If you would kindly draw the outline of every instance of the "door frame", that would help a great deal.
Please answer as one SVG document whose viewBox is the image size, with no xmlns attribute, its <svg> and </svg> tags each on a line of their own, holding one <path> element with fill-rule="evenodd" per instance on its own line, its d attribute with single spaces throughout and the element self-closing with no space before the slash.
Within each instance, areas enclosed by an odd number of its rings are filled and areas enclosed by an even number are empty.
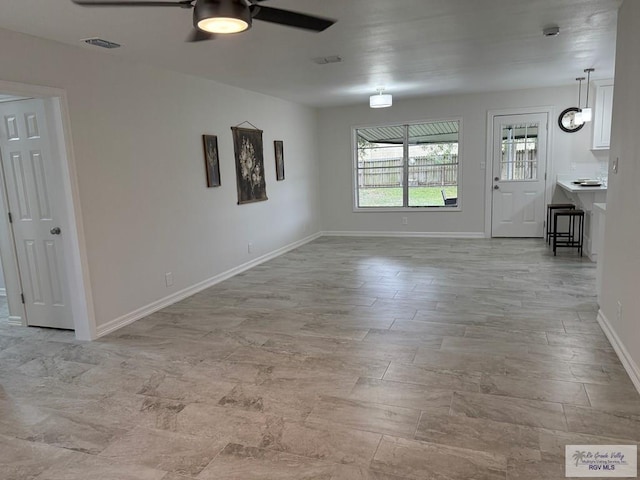
<svg viewBox="0 0 640 480">
<path fill-rule="evenodd" d="M 485 238 L 492 238 L 492 220 L 493 208 L 492 197 L 493 177 L 494 131 L 494 119 L 498 116 L 535 114 L 547 114 L 547 119 L 548 125 L 547 129 L 546 166 L 546 172 L 547 178 L 545 183 L 544 200 L 545 207 L 552 196 L 554 182 L 549 181 L 555 177 L 554 166 L 552 151 L 553 137 L 554 130 L 553 125 L 556 108 L 552 106 L 540 106 L 538 107 L 523 107 L 504 109 L 496 109 L 488 110 L 487 115 L 487 127 L 485 169 Z M 543 232 L 547 231 L 546 219 Z"/>
<path fill-rule="evenodd" d="M 61 240 L 65 254 L 64 262 L 70 295 L 70 306 L 77 340 L 92 340 L 97 338 L 84 231 L 80 206 L 80 199 L 71 133 L 71 125 L 66 91 L 58 88 L 10 82 L 0 80 L 0 93 L 22 97 L 41 98 L 45 104 L 45 112 L 50 130 L 51 144 L 62 177 L 63 199 L 60 220 L 61 227 L 66 233 Z M 8 220 L 8 205 L 4 188 L 4 179 L 0 170 L 1 189 L 3 193 L 0 197 L 0 239 L 0 254 L 4 269 L 10 315 L 10 323 L 27 326 L 25 310 L 20 297 L 21 290 L 19 272 L 11 224 Z"/>
</svg>

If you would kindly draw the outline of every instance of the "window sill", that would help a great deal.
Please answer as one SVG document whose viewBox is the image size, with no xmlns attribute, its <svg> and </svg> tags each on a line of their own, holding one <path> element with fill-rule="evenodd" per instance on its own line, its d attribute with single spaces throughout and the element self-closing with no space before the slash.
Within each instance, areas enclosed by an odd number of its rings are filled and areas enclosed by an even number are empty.
<svg viewBox="0 0 640 480">
<path fill-rule="evenodd" d="M 433 206 L 435 207 L 354 207 L 352 212 L 357 213 L 406 213 L 410 212 L 417 213 L 426 213 L 443 212 L 447 213 L 456 212 L 461 212 L 462 210 L 461 206 L 451 207 Z"/>
</svg>

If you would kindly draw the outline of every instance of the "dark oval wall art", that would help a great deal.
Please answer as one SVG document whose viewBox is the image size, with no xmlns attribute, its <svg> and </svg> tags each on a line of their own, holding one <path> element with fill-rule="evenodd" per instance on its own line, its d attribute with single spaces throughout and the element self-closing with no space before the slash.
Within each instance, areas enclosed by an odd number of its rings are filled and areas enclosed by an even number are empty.
<svg viewBox="0 0 640 480">
<path fill-rule="evenodd" d="M 575 123 L 575 114 L 581 110 L 576 107 L 571 107 L 564 110 L 559 116 L 558 120 L 558 124 L 561 130 L 568 133 L 574 133 L 580 130 L 584 127 L 584 123 L 579 125 Z"/>
</svg>

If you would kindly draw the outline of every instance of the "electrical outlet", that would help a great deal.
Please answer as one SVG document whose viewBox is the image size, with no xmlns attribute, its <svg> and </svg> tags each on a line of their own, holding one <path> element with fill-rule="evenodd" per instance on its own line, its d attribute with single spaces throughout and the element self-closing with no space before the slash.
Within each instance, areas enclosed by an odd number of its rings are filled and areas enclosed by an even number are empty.
<svg viewBox="0 0 640 480">
<path fill-rule="evenodd" d="M 172 272 L 169 272 L 165 273 L 165 282 L 167 287 L 169 287 L 173 286 L 173 277 Z"/>
<path fill-rule="evenodd" d="M 486 162 L 480 162 L 480 169 L 483 170 L 486 168 Z"/>
<path fill-rule="evenodd" d="M 408 225 L 408 218 L 406 217 L 402 217 L 402 225 Z"/>
<path fill-rule="evenodd" d="M 617 304 L 617 320 L 620 321 L 622 320 L 622 305 L 620 301 L 618 301 Z"/>
<path fill-rule="evenodd" d="M 253 244 L 254 243 L 250 242 L 248 244 L 247 250 L 249 254 L 253 252 Z"/>
<path fill-rule="evenodd" d="M 577 163 L 573 162 L 571 162 L 570 166 L 570 170 L 572 171 L 576 171 L 577 169 Z"/>
</svg>

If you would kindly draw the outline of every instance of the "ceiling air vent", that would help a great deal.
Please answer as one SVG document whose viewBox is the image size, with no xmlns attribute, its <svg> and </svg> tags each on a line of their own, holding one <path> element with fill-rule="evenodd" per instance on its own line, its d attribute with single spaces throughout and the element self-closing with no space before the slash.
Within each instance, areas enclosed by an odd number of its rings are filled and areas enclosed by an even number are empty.
<svg viewBox="0 0 640 480">
<path fill-rule="evenodd" d="M 340 63 L 344 60 L 338 55 L 332 55 L 334 56 L 318 57 L 312 59 L 313 62 L 319 65 L 323 65 L 335 63 Z"/>
<path fill-rule="evenodd" d="M 82 40 L 87 44 L 103 48 L 109 49 L 113 49 L 121 47 L 121 45 L 110 41 L 99 38 L 91 38 L 87 39 Z"/>
</svg>

